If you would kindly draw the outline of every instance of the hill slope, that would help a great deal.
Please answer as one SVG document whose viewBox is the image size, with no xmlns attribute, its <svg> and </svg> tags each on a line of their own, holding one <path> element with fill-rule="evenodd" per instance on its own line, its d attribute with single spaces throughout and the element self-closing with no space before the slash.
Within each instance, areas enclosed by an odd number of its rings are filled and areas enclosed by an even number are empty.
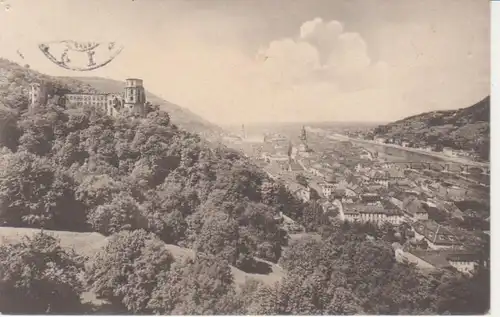
<svg viewBox="0 0 500 317">
<path fill-rule="evenodd" d="M 221 132 L 223 130 L 216 125 L 209 122 L 188 110 L 177 105 L 164 100 L 148 91 L 146 91 L 147 100 L 156 105 L 159 105 L 161 109 L 169 113 L 174 123 L 180 127 L 188 131 L 208 135 Z M 111 93 L 122 92 L 125 82 L 99 77 L 61 77 L 65 79 L 72 79 L 77 80 L 102 92 L 109 92 Z"/>
<path fill-rule="evenodd" d="M 395 143 L 400 143 L 404 141 L 412 143 L 414 147 L 424 147 L 431 146 L 440 151 L 444 147 L 470 152 L 484 160 L 489 160 L 490 129 L 489 131 L 490 111 L 490 97 L 488 96 L 472 106 L 455 110 L 429 112 L 409 117 L 384 125 L 379 126 L 372 131 L 375 137 L 383 137 L 389 139 L 393 138 Z"/>
<path fill-rule="evenodd" d="M 67 92 L 123 92 L 124 82 L 108 79 L 96 77 L 56 77 L 45 75 L 26 67 L 21 66 L 8 60 L 0 58 L 0 108 L 18 108 L 18 105 L 28 103 L 30 84 L 42 81 L 48 81 L 54 84 L 55 88 Z M 146 91 L 148 101 L 155 105 L 159 105 L 162 110 L 167 111 L 175 124 L 184 129 L 190 132 L 198 133 L 208 136 L 219 133 L 223 130 L 216 125 L 209 122 L 194 114 L 188 110 L 164 100 Z"/>
</svg>

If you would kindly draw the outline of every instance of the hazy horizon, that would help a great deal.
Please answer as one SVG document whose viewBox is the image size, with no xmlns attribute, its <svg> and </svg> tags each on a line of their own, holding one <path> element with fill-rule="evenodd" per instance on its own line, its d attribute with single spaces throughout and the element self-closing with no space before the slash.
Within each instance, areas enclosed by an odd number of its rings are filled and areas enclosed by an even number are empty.
<svg viewBox="0 0 500 317">
<path fill-rule="evenodd" d="M 10 1 L 10 10 L 0 10 L 0 56 L 49 75 L 79 77 L 102 77 L 122 81 L 128 77 L 142 77 L 147 90 L 218 125 L 261 123 L 272 121 L 291 122 L 390 122 L 424 112 L 468 107 L 490 94 L 490 24 L 489 1 L 445 0 L 437 2 L 433 0 L 387 2 L 383 0 L 288 0 L 256 0 L 252 2 L 233 0 L 139 0 L 135 1 L 113 0 L 52 0 L 50 5 L 32 0 Z M 88 41 L 117 41 L 125 46 L 124 51 L 106 67 L 90 72 L 75 72 L 59 68 L 43 56 L 36 46 L 41 42 L 65 39 Z"/>
<path fill-rule="evenodd" d="M 337 126 L 363 125 L 367 126 L 376 125 L 386 124 L 390 122 L 366 121 L 360 121 L 356 122 L 346 121 L 306 121 L 284 122 L 279 122 L 266 121 L 268 122 L 261 121 L 263 122 L 239 123 L 220 124 L 221 127 L 233 128 L 237 128 L 241 129 L 242 125 L 246 127 L 252 127 L 272 125 L 280 126 L 291 125 L 339 125 Z"/>
</svg>

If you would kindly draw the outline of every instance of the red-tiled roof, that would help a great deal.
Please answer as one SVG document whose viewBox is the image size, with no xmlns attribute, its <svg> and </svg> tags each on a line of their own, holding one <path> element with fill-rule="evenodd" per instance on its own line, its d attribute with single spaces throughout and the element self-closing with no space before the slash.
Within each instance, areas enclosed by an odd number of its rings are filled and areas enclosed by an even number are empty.
<svg viewBox="0 0 500 317">
<path fill-rule="evenodd" d="M 435 244 L 444 245 L 456 245 L 460 244 L 459 239 L 454 235 L 453 235 L 451 231 L 444 227 L 431 220 L 425 221 L 419 221 L 415 222 L 412 226 L 415 231 L 420 234 L 426 237 L 430 241 Z"/>
<path fill-rule="evenodd" d="M 470 253 L 464 253 L 462 254 L 458 253 L 454 253 L 456 254 L 451 254 L 446 257 L 446 258 L 448 261 L 463 262 L 475 262 L 479 260 L 479 258 L 477 255 Z"/>
<path fill-rule="evenodd" d="M 410 198 L 406 198 L 403 202 L 403 210 L 404 208 L 408 214 L 413 215 L 427 213 L 423 202 L 413 197 L 408 197 Z"/>
<path fill-rule="evenodd" d="M 293 162 L 289 164 L 289 168 L 293 171 L 303 171 L 303 169 L 301 165 L 295 162 Z"/>
<path fill-rule="evenodd" d="M 441 251 L 437 251 L 417 250 L 409 250 L 411 251 L 407 251 L 412 254 L 430 264 L 437 268 L 442 268 L 451 267 L 451 264 L 447 261 L 446 256 L 446 254 Z"/>
<path fill-rule="evenodd" d="M 346 193 L 346 191 L 347 190 L 338 188 L 334 190 L 332 194 L 335 196 L 344 196 Z"/>
<path fill-rule="evenodd" d="M 388 171 L 388 177 L 397 179 L 401 179 L 405 177 L 404 172 L 401 171 L 397 169 L 391 169 L 389 170 Z"/>
<path fill-rule="evenodd" d="M 387 210 L 380 206 L 372 205 L 353 204 L 349 204 L 344 206 L 344 211 L 348 211 L 360 213 L 381 214 L 391 214 L 391 212 Z"/>
</svg>

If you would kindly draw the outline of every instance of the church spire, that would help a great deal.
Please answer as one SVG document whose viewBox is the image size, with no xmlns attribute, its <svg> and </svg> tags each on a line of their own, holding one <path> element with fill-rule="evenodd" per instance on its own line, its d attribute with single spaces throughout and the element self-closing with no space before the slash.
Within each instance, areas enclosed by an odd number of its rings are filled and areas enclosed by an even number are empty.
<svg viewBox="0 0 500 317">
<path fill-rule="evenodd" d="M 307 136 L 305 128 L 305 126 L 302 126 L 300 138 L 303 142 L 307 142 Z"/>
</svg>

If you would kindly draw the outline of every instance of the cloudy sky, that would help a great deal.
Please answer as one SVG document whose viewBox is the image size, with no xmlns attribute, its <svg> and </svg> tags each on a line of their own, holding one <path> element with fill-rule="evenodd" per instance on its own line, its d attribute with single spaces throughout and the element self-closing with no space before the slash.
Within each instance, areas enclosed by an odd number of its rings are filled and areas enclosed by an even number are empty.
<svg viewBox="0 0 500 317">
<path fill-rule="evenodd" d="M 130 77 L 142 77 L 147 89 L 216 123 L 240 123 L 282 121 L 390 121 L 420 112 L 469 106 L 490 93 L 489 0 L 175 0 L 2 0 L 11 6 L 8 10 L 0 4 L 0 56 L 24 64 L 28 63 L 32 68 L 51 75 L 82 76 L 80 72 L 67 71 L 51 63 L 37 48 L 37 43 L 57 40 L 118 41 L 126 47 L 114 61 L 105 67 L 82 75 L 100 76 L 121 80 Z M 18 49 L 24 56 L 24 60 L 16 53 Z"/>
</svg>

